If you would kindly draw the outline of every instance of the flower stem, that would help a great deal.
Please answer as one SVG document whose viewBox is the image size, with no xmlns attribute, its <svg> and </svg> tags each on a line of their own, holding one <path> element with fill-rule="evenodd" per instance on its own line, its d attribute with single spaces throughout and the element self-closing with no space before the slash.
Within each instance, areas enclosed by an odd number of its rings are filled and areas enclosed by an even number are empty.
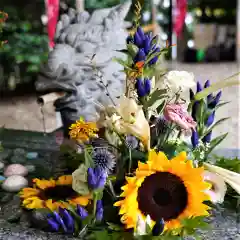
<svg viewBox="0 0 240 240">
<path fill-rule="evenodd" d="M 129 150 L 129 166 L 128 170 L 129 174 L 131 173 L 132 163 L 132 153 L 130 148 Z"/>
<path fill-rule="evenodd" d="M 109 188 L 114 199 L 118 198 L 117 197 L 115 192 L 114 189 L 113 185 L 111 180 L 110 179 L 108 183 L 109 187 Z"/>
<path fill-rule="evenodd" d="M 93 215 L 95 219 L 96 211 L 97 197 L 97 194 L 95 193 L 93 193 Z"/>
</svg>

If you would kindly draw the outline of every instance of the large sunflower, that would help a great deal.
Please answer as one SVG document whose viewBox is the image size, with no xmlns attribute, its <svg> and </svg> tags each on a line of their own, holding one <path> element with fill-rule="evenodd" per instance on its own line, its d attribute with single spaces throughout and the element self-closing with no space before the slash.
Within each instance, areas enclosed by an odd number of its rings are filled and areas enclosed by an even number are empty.
<svg viewBox="0 0 240 240">
<path fill-rule="evenodd" d="M 209 200 L 209 196 L 203 192 L 211 186 L 203 180 L 203 168 L 193 168 L 192 161 L 186 160 L 186 155 L 185 151 L 169 161 L 163 152 L 156 153 L 154 150 L 150 150 L 147 163 L 143 163 L 139 162 L 138 168 L 134 177 L 126 177 L 127 184 L 122 187 L 123 192 L 120 196 L 124 198 L 114 204 L 120 207 L 119 215 L 123 215 L 120 220 L 126 225 L 126 228 L 136 228 L 138 216 L 141 216 L 144 220 L 148 214 L 152 220 L 152 224 L 161 219 L 164 219 L 165 223 L 165 230 L 170 229 L 181 228 L 181 220 L 191 217 L 200 216 L 207 216 L 209 207 L 202 202 Z"/>
<path fill-rule="evenodd" d="M 34 184 L 32 188 L 25 188 L 21 190 L 20 195 L 22 199 L 22 204 L 25 208 L 30 209 L 48 208 L 53 211 L 59 207 L 66 208 L 70 204 L 75 205 L 79 204 L 80 205 L 85 206 L 89 203 L 90 196 L 81 196 L 72 189 L 72 175 L 64 175 L 55 180 L 52 179 L 48 180 L 33 179 Z"/>
</svg>

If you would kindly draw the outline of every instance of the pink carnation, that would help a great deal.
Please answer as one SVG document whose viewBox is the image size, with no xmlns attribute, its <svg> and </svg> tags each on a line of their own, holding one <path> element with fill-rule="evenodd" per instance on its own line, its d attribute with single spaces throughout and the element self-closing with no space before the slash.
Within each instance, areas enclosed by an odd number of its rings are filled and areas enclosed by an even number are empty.
<svg viewBox="0 0 240 240">
<path fill-rule="evenodd" d="M 193 119 L 188 113 L 182 104 L 167 104 L 164 110 L 164 116 L 166 119 L 167 120 L 173 122 L 183 129 L 189 131 L 187 130 L 195 129 L 197 125 L 197 124 Z"/>
</svg>

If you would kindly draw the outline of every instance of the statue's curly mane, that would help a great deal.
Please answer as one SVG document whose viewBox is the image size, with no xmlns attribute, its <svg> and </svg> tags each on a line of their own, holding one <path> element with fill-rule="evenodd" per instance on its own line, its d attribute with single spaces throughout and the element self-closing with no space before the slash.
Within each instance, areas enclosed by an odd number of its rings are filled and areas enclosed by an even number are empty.
<svg viewBox="0 0 240 240">
<path fill-rule="evenodd" d="M 109 102 L 104 85 L 107 85 L 112 98 L 115 99 L 123 92 L 123 83 L 125 76 L 122 71 L 122 66 L 112 60 L 113 57 L 124 57 L 121 53 L 116 51 L 125 48 L 125 41 L 127 34 L 124 28 L 124 19 L 130 7 L 131 3 L 130 1 L 112 8 L 97 10 L 90 15 L 87 11 L 78 13 L 71 8 L 67 14 L 63 14 L 57 25 L 55 37 L 55 47 L 49 54 L 48 62 L 42 71 L 36 84 L 37 90 L 46 92 L 59 91 L 67 92 L 65 96 L 55 102 L 56 110 L 61 111 L 62 117 L 65 124 L 69 124 L 77 120 L 81 115 L 87 120 L 97 120 L 100 105 L 105 105 Z M 103 83 L 100 82 L 99 74 L 101 74 Z"/>
</svg>

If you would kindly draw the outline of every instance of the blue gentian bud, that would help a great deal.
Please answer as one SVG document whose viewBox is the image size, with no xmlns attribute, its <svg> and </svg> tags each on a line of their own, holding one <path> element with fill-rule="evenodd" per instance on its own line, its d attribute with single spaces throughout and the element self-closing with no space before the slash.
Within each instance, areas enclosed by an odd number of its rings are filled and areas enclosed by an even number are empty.
<svg viewBox="0 0 240 240">
<path fill-rule="evenodd" d="M 101 168 L 97 167 L 95 168 L 88 168 L 88 174 L 87 178 L 89 187 L 94 190 L 95 189 L 103 188 L 106 182 L 107 175 L 106 172 L 101 170 Z"/>
<path fill-rule="evenodd" d="M 134 44 L 140 48 L 141 48 L 143 44 L 143 40 L 140 36 L 138 32 L 137 31 L 134 35 Z"/>
<path fill-rule="evenodd" d="M 197 82 L 197 93 L 202 91 L 202 87 L 200 82 L 198 80 Z"/>
<path fill-rule="evenodd" d="M 145 34 L 142 28 L 140 27 L 138 27 L 137 30 L 137 32 L 141 39 L 144 40 L 145 38 Z"/>
<path fill-rule="evenodd" d="M 59 208 L 59 213 L 60 213 L 65 224 L 67 228 L 67 232 L 73 233 L 74 231 L 74 220 L 73 218 L 67 210 L 62 208 Z"/>
<path fill-rule="evenodd" d="M 157 56 L 153 57 L 149 62 L 149 65 L 153 65 L 156 64 L 159 58 L 159 56 Z M 153 54 L 158 53 L 156 52 L 160 52 L 160 48 L 158 47 L 156 47 L 153 52 Z"/>
<path fill-rule="evenodd" d="M 207 103 L 209 104 L 212 99 L 213 95 L 211 94 L 210 93 L 207 97 Z M 210 87 L 210 80 L 207 80 L 204 85 L 204 88 L 206 88 Z"/>
<path fill-rule="evenodd" d="M 84 220 L 87 216 L 88 218 L 88 213 L 84 208 L 79 205 L 77 205 L 77 214 L 79 215 L 82 220 Z"/>
<path fill-rule="evenodd" d="M 147 96 L 150 92 L 151 90 L 151 80 L 150 80 L 147 78 L 145 78 L 144 82 L 145 88 L 145 92 Z"/>
<path fill-rule="evenodd" d="M 203 143 L 210 143 L 211 141 L 212 131 L 206 135 L 203 139 L 203 141 L 202 139 Z"/>
<path fill-rule="evenodd" d="M 147 35 L 144 40 L 143 46 L 144 44 L 144 49 L 146 56 L 148 54 L 151 48 L 151 40 L 149 35 Z"/>
<path fill-rule="evenodd" d="M 48 218 L 47 220 L 50 227 L 52 231 L 58 232 L 60 228 L 60 225 L 52 218 Z"/>
<path fill-rule="evenodd" d="M 144 51 L 144 49 L 139 49 L 139 50 L 134 59 L 134 63 L 135 62 L 145 61 L 146 59 L 146 55 Z"/>
<path fill-rule="evenodd" d="M 214 121 L 215 117 L 215 111 L 213 111 L 209 116 L 206 122 L 206 126 L 208 127 L 212 125 Z"/>
<path fill-rule="evenodd" d="M 158 236 L 163 232 L 165 224 L 163 219 L 159 220 L 161 221 L 157 221 L 152 230 L 152 235 L 154 236 Z"/>
<path fill-rule="evenodd" d="M 222 91 L 219 91 L 215 97 L 208 105 L 208 107 L 212 109 L 216 107 L 219 102 L 222 95 Z"/>
<path fill-rule="evenodd" d="M 101 220 L 102 222 L 103 216 L 103 210 L 104 212 L 103 207 L 102 200 L 98 200 L 96 204 L 96 220 L 100 222 Z"/>
<path fill-rule="evenodd" d="M 138 96 L 140 97 L 144 97 L 145 95 L 145 89 L 143 81 L 141 78 L 138 78 L 136 81 L 136 85 L 135 85 L 137 92 Z"/>
<path fill-rule="evenodd" d="M 61 226 L 65 233 L 66 231 L 67 233 L 67 228 L 63 220 L 60 215 L 56 212 L 53 212 L 53 215 L 57 223 Z"/>
<path fill-rule="evenodd" d="M 193 130 L 192 133 L 191 140 L 193 148 L 196 148 L 198 146 L 199 142 L 199 137 L 198 132 Z"/>
</svg>

